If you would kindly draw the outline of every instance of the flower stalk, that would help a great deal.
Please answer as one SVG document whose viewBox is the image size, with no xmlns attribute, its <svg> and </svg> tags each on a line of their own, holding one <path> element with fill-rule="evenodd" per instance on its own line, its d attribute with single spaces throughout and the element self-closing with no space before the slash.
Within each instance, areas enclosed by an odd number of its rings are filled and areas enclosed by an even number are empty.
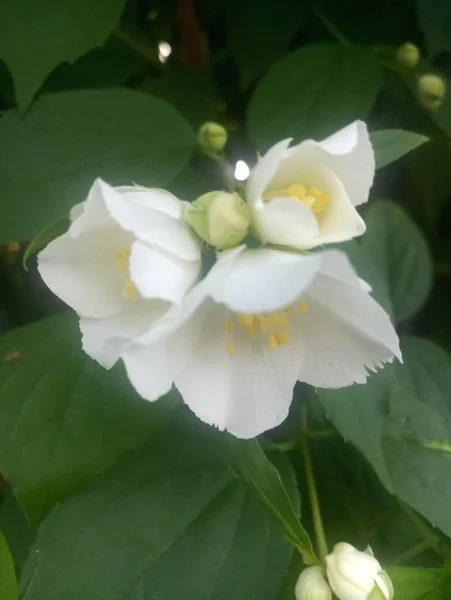
<svg viewBox="0 0 451 600">
<path fill-rule="evenodd" d="M 301 447 L 303 458 L 311 509 L 313 522 L 315 533 L 317 548 L 321 563 L 324 564 L 326 555 L 328 554 L 326 538 L 323 524 L 313 468 L 308 441 L 308 425 L 307 408 L 303 405 L 301 415 Z"/>
</svg>

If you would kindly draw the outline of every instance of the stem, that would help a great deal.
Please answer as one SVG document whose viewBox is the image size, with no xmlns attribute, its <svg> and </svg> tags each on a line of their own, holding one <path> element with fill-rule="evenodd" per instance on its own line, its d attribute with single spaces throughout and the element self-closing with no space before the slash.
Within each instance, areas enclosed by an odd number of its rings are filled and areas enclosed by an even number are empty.
<svg viewBox="0 0 451 600">
<path fill-rule="evenodd" d="M 395 564 L 400 564 L 408 562 L 423 552 L 431 548 L 429 540 L 422 540 L 409 549 L 403 553 L 395 560 Z"/>
<path fill-rule="evenodd" d="M 329 32 L 336 40 L 340 44 L 344 46 L 350 47 L 352 44 L 346 37 L 339 29 L 339 28 L 332 23 L 318 6 L 313 6 L 313 11 Z"/>
<path fill-rule="evenodd" d="M 116 28 L 113 32 L 113 35 L 122 42 L 135 52 L 148 61 L 155 67 L 161 70 L 162 69 L 162 65 L 158 60 L 154 52 L 150 47 L 145 45 L 138 41 L 129 34 L 120 28 Z"/>
<path fill-rule="evenodd" d="M 399 501 L 400 506 L 408 517 L 417 528 L 423 536 L 431 549 L 441 556 L 444 555 L 439 545 L 440 539 L 437 535 L 430 530 L 430 529 L 416 513 L 407 505 L 403 502 Z"/>
<path fill-rule="evenodd" d="M 207 155 L 212 159 L 216 161 L 221 167 L 223 176 L 224 184 L 227 191 L 231 192 L 235 192 L 235 180 L 230 165 L 226 161 L 223 155 L 222 155 L 212 153 Z"/>
<path fill-rule="evenodd" d="M 320 508 L 310 452 L 308 442 L 308 432 L 307 409 L 304 405 L 302 408 L 301 425 L 302 434 L 301 439 L 301 447 L 304 460 L 304 465 L 311 508 L 313 522 L 318 552 L 320 557 L 321 563 L 324 564 L 326 555 L 328 554 L 327 545 Z"/>
</svg>

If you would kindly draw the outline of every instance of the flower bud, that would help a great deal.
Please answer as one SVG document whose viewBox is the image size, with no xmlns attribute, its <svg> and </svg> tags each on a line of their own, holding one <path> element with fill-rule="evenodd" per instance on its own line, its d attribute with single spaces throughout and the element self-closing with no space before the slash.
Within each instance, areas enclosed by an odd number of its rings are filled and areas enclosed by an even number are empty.
<svg viewBox="0 0 451 600">
<path fill-rule="evenodd" d="M 332 600 L 332 591 L 328 584 L 322 567 L 318 566 L 313 566 L 303 570 L 298 579 L 295 588 L 295 594 L 296 600 Z"/>
<path fill-rule="evenodd" d="M 198 129 L 198 138 L 197 136 L 198 145 L 202 152 L 208 155 L 215 154 L 222 151 L 227 143 L 228 135 L 226 129 L 221 125 L 215 122 L 206 122 Z"/>
<path fill-rule="evenodd" d="M 236 194 L 220 191 L 213 191 L 200 196 L 192 205 L 185 203 L 183 216 L 200 238 L 219 249 L 225 249 L 237 245 L 247 234 L 250 222 L 249 206 Z"/>
<path fill-rule="evenodd" d="M 392 600 L 394 592 L 392 583 L 387 573 L 383 571 L 380 564 L 370 551 L 361 552 L 349 544 L 341 542 L 335 545 L 333 552 L 326 557 L 328 581 L 335 595 L 341 600 Z"/>
<path fill-rule="evenodd" d="M 417 84 L 420 103 L 426 108 L 435 111 L 441 106 L 446 92 L 446 88 L 444 80 L 440 76 L 433 74 L 424 74 L 418 78 Z"/>
<path fill-rule="evenodd" d="M 419 64 L 420 58 L 420 52 L 417 46 L 411 43 L 407 42 L 400 46 L 397 50 L 396 54 L 397 60 L 403 67 L 410 69 L 415 68 Z"/>
</svg>

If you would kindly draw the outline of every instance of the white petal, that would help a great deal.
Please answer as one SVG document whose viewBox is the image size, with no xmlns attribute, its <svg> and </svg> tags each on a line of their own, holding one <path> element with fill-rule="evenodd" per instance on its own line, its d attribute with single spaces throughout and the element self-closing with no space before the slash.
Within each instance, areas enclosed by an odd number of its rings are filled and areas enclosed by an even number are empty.
<svg viewBox="0 0 451 600">
<path fill-rule="evenodd" d="M 75 205 L 70 212 L 70 216 L 72 223 L 69 229 L 70 235 L 75 238 L 92 229 L 114 225 L 114 222 L 105 204 L 104 197 L 104 189 L 114 189 L 98 177 L 94 182 L 89 191 L 88 196 L 85 202 Z"/>
<path fill-rule="evenodd" d="M 319 231 L 318 222 L 311 210 L 302 203 L 286 197 L 287 198 L 275 198 L 259 209 L 254 211 L 253 216 L 253 224 L 262 240 L 266 243 L 270 243 L 278 245 L 290 246 L 294 248 L 305 249 L 315 246 L 318 242 L 318 237 Z"/>
<path fill-rule="evenodd" d="M 231 310 L 238 312 L 251 313 L 271 312 L 284 308 L 300 297 L 304 289 L 309 286 L 319 267 L 322 259 L 320 254 L 305 256 L 293 253 L 269 249 L 245 250 L 237 259 L 232 269 L 216 282 L 211 294 L 214 300 L 225 305 Z"/>
<path fill-rule="evenodd" d="M 357 120 L 320 143 L 309 139 L 289 149 L 270 186 L 277 188 L 282 188 L 298 181 L 293 176 L 300 164 L 313 164 L 322 165 L 332 170 L 345 187 L 347 194 L 354 206 L 367 202 L 370 189 L 374 178 L 375 168 L 374 154 L 365 123 Z"/>
<path fill-rule="evenodd" d="M 124 274 L 116 267 L 115 254 L 119 248 L 130 243 L 130 235 L 115 226 L 91 230 L 74 239 L 68 232 L 51 242 L 38 256 L 38 269 L 46 285 L 59 297 L 81 315 L 96 318 L 109 317 L 133 306 L 134 301 L 123 298 Z"/>
<path fill-rule="evenodd" d="M 149 329 L 149 331 L 139 338 L 138 342 L 144 345 L 149 345 L 163 340 L 171 336 L 186 323 L 190 320 L 208 297 L 211 297 L 215 290 L 221 286 L 223 281 L 228 275 L 235 265 L 237 259 L 245 249 L 244 245 L 222 252 L 219 256 L 217 261 L 207 274 L 185 297 L 182 306 L 174 305 L 162 319 Z"/>
<path fill-rule="evenodd" d="M 116 190 L 105 184 L 101 184 L 105 203 L 112 216 L 123 229 L 132 233 L 139 239 L 174 255 L 187 260 L 196 260 L 200 258 L 200 245 L 185 223 L 161 211 L 152 209 L 143 202 L 140 194 L 131 194 L 122 195 Z"/>
<path fill-rule="evenodd" d="M 157 318 L 161 317 L 168 307 L 168 303 L 161 301 L 152 301 L 142 300 L 130 309 L 112 317 L 104 319 L 81 318 L 79 323 L 82 336 L 82 344 L 85 352 L 104 367 L 108 369 L 112 367 L 119 358 L 122 348 L 131 339 L 144 333 Z"/>
<path fill-rule="evenodd" d="M 197 260 L 192 261 L 180 259 L 159 249 L 150 246 L 137 240 L 132 246 L 129 265 L 131 278 L 141 295 L 146 298 L 158 298 L 176 303 L 181 302 L 188 289 L 194 284 L 200 274 L 201 262 Z"/>
<path fill-rule="evenodd" d="M 344 254 L 334 251 L 323 254 L 323 265 L 304 297 L 309 312 L 297 315 L 295 323 L 299 333 L 305 340 L 306 350 L 299 374 L 299 379 L 316 387 L 329 388 L 338 388 L 366 381 L 368 370 L 374 370 L 384 362 L 393 360 L 394 356 L 400 357 L 399 340 L 387 314 L 362 288 L 358 279 Z"/>
<path fill-rule="evenodd" d="M 231 334 L 236 350 L 236 356 L 229 356 L 227 352 L 228 335 L 223 326 L 228 312 L 222 307 L 208 301 L 202 308 L 203 325 L 198 328 L 198 336 L 190 350 L 190 359 L 181 374 L 175 377 L 175 382 L 185 402 L 200 419 L 221 429 L 226 429 L 234 435 L 241 438 L 251 438 L 280 424 L 286 418 L 291 402 L 300 358 L 299 347 L 295 343 L 270 350 L 266 346 L 266 339 L 262 336 L 252 341 L 238 326 Z"/>
<path fill-rule="evenodd" d="M 279 167 L 281 161 L 291 141 L 291 138 L 282 141 L 274 145 L 263 157 L 258 160 L 249 177 L 247 186 L 246 197 L 249 204 L 255 206 L 261 206 L 263 203 L 263 193 Z"/>
<path fill-rule="evenodd" d="M 120 194 L 136 203 L 164 213 L 177 219 L 181 218 L 181 202 L 176 196 L 165 190 L 157 188 L 148 188 L 136 185 L 137 186 L 120 186 L 115 188 Z"/>
<path fill-rule="evenodd" d="M 198 320 L 194 318 L 183 322 L 180 327 L 162 325 L 159 329 L 161 339 L 149 344 L 144 344 L 137 340 L 128 344 L 122 349 L 121 354 L 130 381 L 138 393 L 147 400 L 153 401 L 170 391 L 175 378 L 185 367 L 192 351 L 193 340 L 197 337 Z"/>
<path fill-rule="evenodd" d="M 342 183 L 330 169 L 324 167 L 317 169 L 316 184 L 314 184 L 328 194 L 330 199 L 330 204 L 320 216 L 320 231 L 315 245 L 321 244 L 332 243 L 344 241 L 351 239 L 364 233 L 366 228 L 365 223 L 350 200 Z"/>
</svg>

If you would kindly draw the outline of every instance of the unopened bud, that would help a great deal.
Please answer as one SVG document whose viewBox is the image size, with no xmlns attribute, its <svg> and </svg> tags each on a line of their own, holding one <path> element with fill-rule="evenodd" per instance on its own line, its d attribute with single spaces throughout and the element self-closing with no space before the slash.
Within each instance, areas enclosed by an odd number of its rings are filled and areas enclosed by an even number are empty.
<svg viewBox="0 0 451 600">
<path fill-rule="evenodd" d="M 419 64 L 420 58 L 420 51 L 418 47 L 412 43 L 406 42 L 400 46 L 397 50 L 396 55 L 398 61 L 402 66 L 410 69 L 414 68 Z"/>
<path fill-rule="evenodd" d="M 198 129 L 198 138 L 197 136 L 198 145 L 202 152 L 208 155 L 215 154 L 222 151 L 227 143 L 228 135 L 226 129 L 221 125 L 215 122 L 206 122 Z"/>
<path fill-rule="evenodd" d="M 387 573 L 383 571 L 381 565 L 370 551 L 361 552 L 349 544 L 343 542 L 335 545 L 333 552 L 326 557 L 328 581 L 335 595 L 341 600 L 347 600 L 351 598 L 355 600 L 392 600 L 394 593 L 393 585 Z"/>
<path fill-rule="evenodd" d="M 319 566 L 313 566 L 303 570 L 298 579 L 295 588 L 295 594 L 296 600 L 332 600 L 332 591 L 326 580 L 324 569 Z"/>
<path fill-rule="evenodd" d="M 203 195 L 190 205 L 186 202 L 183 213 L 183 217 L 190 225 L 200 238 L 219 249 L 225 249 L 235 246 L 241 242 L 248 232 L 250 221 L 250 214 L 249 207 L 237 194 L 220 191 L 214 191 Z"/>
<path fill-rule="evenodd" d="M 440 76 L 433 74 L 424 74 L 418 78 L 417 84 L 420 103 L 426 108 L 435 111 L 440 107 L 445 96 L 446 90 L 445 82 Z"/>
</svg>

